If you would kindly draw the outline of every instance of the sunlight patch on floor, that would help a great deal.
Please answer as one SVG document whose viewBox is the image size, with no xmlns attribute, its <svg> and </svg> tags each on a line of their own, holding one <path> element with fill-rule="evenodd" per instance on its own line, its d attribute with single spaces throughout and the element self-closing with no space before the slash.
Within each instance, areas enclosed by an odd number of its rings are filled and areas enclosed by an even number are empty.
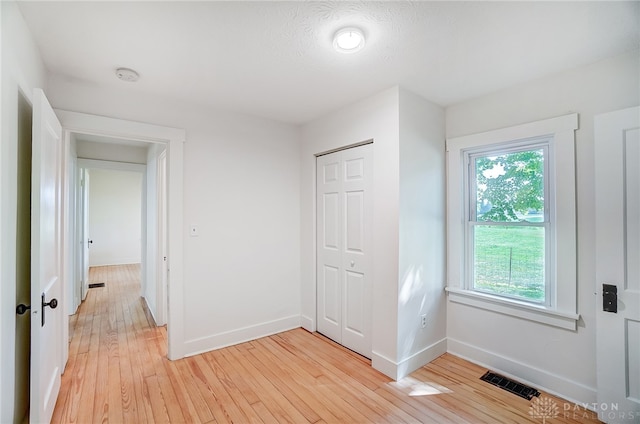
<svg viewBox="0 0 640 424">
<path fill-rule="evenodd" d="M 391 386 L 402 391 L 410 396 L 425 396 L 449 393 L 453 393 L 453 391 L 444 386 L 431 382 L 424 382 L 412 377 L 406 377 L 396 382 L 387 383 Z"/>
</svg>

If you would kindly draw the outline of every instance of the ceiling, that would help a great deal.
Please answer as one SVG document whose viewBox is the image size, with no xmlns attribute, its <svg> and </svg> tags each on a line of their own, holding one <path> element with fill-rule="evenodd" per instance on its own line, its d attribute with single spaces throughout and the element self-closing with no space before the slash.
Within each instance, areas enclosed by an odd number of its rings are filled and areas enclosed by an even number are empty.
<svg viewBox="0 0 640 424">
<path fill-rule="evenodd" d="M 18 3 L 50 72 L 79 80 L 161 95 L 294 124 L 304 123 L 396 84 L 441 105 L 446 106 L 531 80 L 640 48 L 640 2 L 482 2 L 409 2 L 342 2 L 145 1 L 141 2 L 46 1 Z M 332 46 L 332 35 L 343 26 L 359 26 L 368 38 L 365 48 L 356 54 L 337 53 Z M 115 78 L 116 67 L 128 67 L 140 72 L 138 83 L 123 82 Z"/>
</svg>

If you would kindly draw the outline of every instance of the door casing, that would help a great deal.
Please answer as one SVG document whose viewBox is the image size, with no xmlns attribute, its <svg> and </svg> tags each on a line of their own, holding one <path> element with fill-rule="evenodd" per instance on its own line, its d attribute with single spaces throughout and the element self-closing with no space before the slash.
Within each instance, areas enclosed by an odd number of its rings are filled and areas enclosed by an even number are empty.
<svg viewBox="0 0 640 424">
<path fill-rule="evenodd" d="M 185 356 L 184 342 L 183 301 L 183 242 L 182 238 L 183 206 L 182 198 L 183 184 L 183 145 L 186 139 L 186 130 L 68 111 L 55 110 L 63 126 L 63 138 L 67 146 L 67 155 L 70 155 L 68 147 L 73 133 L 105 136 L 115 139 L 130 140 L 165 146 L 167 153 L 167 218 L 168 277 L 167 290 L 169 317 L 167 324 L 168 344 L 168 359 L 179 359 Z M 68 238 L 64 249 L 67 263 L 72 260 L 74 250 Z"/>
</svg>

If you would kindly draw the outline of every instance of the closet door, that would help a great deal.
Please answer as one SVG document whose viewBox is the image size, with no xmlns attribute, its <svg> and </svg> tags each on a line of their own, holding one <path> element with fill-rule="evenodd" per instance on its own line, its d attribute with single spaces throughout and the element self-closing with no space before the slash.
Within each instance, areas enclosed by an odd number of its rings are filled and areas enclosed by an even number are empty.
<svg viewBox="0 0 640 424">
<path fill-rule="evenodd" d="M 369 144 L 317 157 L 317 307 L 318 331 L 349 348 L 367 357 L 371 357 L 372 285 L 371 271 L 372 221 L 372 145 Z"/>
</svg>

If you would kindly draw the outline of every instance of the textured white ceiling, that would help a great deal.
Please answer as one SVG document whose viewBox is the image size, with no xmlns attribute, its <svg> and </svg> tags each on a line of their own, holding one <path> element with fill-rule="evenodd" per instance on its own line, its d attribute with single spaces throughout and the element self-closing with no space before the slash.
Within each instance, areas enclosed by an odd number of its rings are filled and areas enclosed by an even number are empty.
<svg viewBox="0 0 640 424">
<path fill-rule="evenodd" d="M 436 103 L 445 106 L 557 72 L 590 63 L 640 47 L 640 2 L 341 2 L 214 2 L 210 1 L 192 2 L 63 2 L 21 2 L 20 7 L 41 51 L 46 65 L 52 73 L 88 81 L 184 99 L 225 109 L 293 123 L 302 123 L 391 86 L 398 84 Z M 332 36 L 342 26 L 359 26 L 368 37 L 365 49 L 353 55 L 336 53 L 332 48 Z M 114 75 L 115 67 L 131 67 L 141 74 L 139 82 L 132 84 L 117 80 Z"/>
</svg>

